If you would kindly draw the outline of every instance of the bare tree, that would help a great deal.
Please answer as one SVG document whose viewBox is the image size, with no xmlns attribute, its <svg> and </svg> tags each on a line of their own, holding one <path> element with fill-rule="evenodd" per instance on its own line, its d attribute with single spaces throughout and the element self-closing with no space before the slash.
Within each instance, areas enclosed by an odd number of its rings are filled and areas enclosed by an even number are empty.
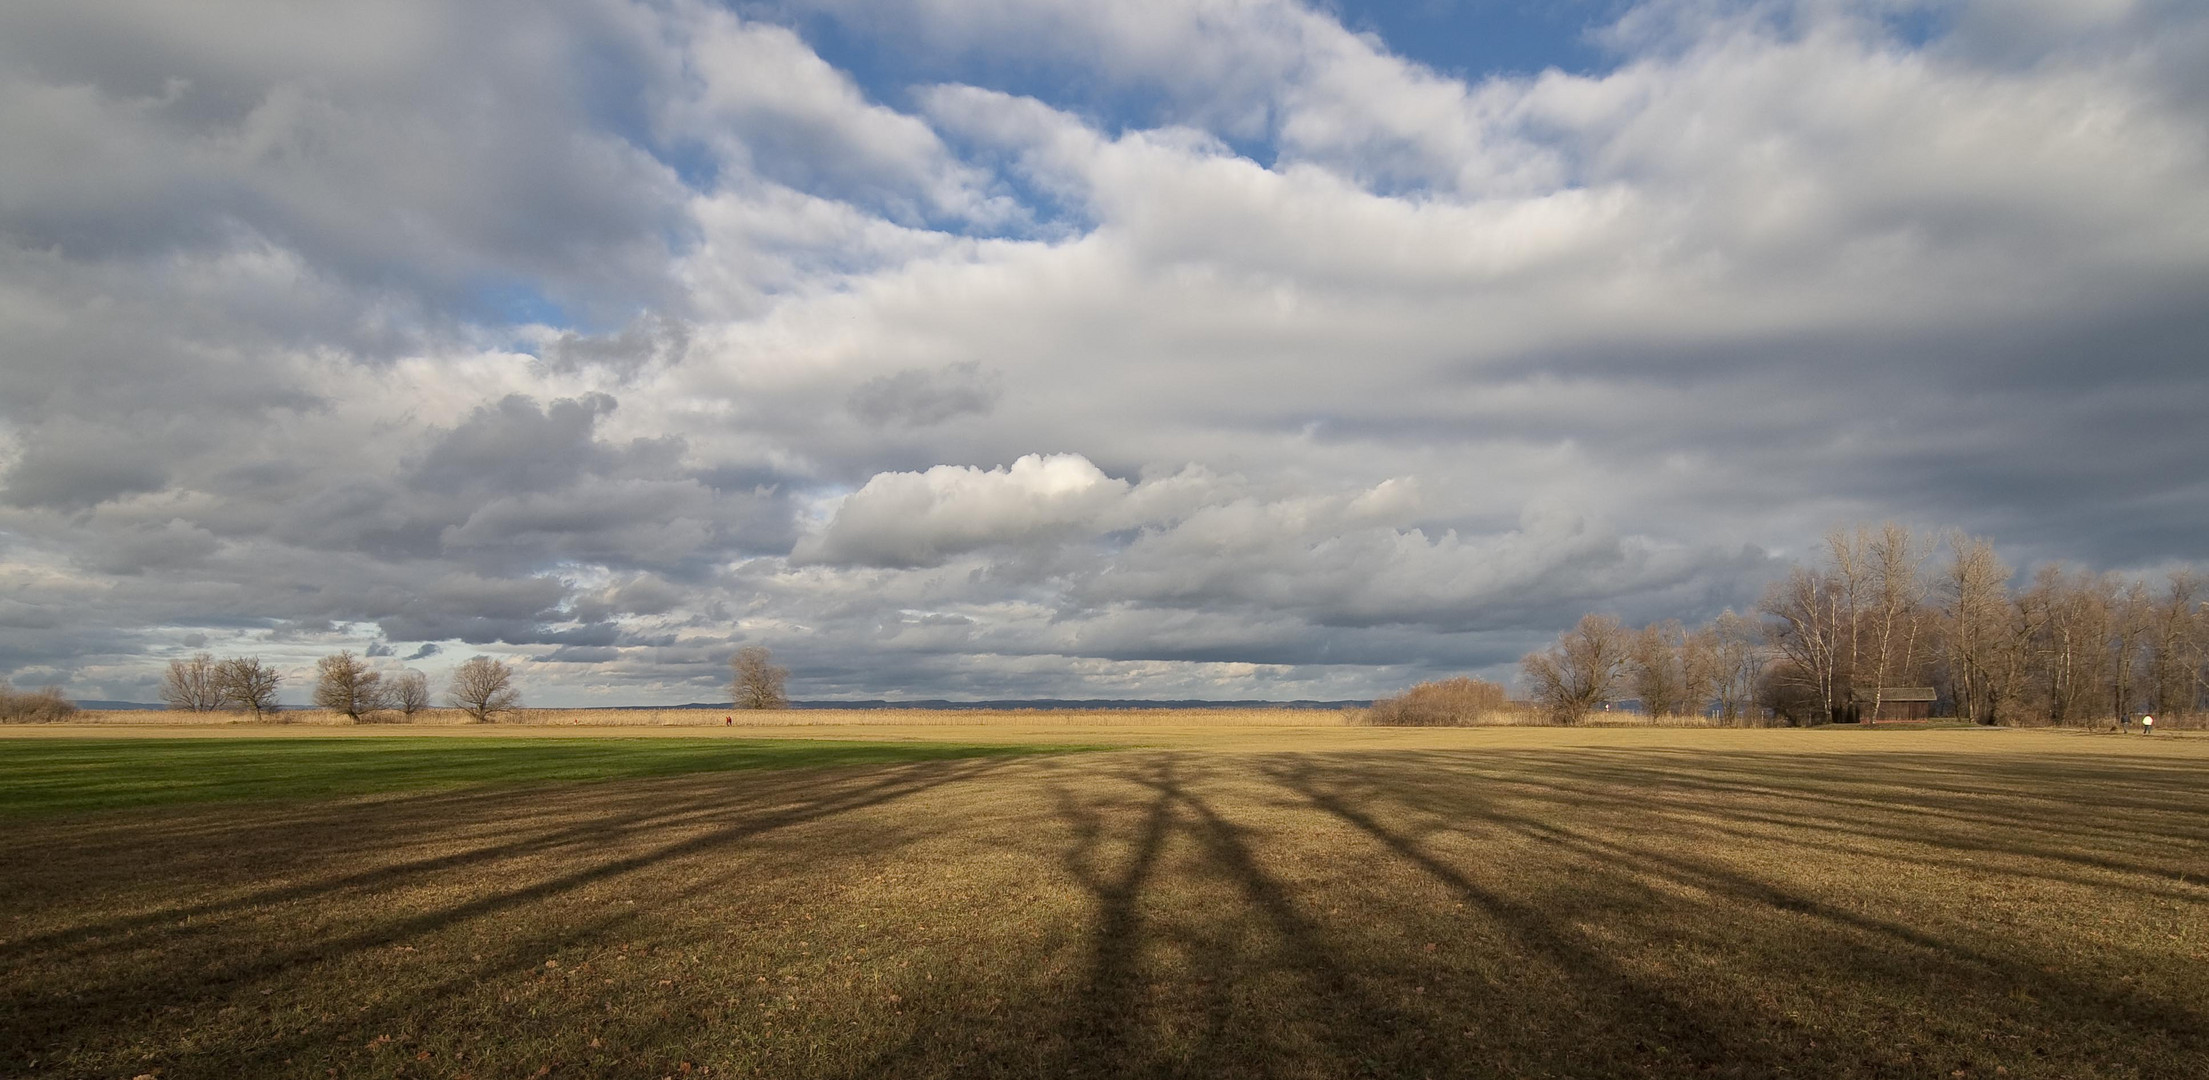
<svg viewBox="0 0 2209 1080">
<path fill-rule="evenodd" d="M 465 711 L 478 722 L 487 722 L 497 714 L 514 708 L 520 704 L 520 695 L 512 685 L 513 671 L 505 662 L 479 654 L 453 669 L 447 692 L 448 702 Z"/>
<path fill-rule="evenodd" d="M 2008 654 L 2016 645 L 2010 626 L 2015 610 L 2009 599 L 2007 584 L 2012 572 L 1996 555 L 1990 541 L 1957 533 L 1948 538 L 1952 557 L 1940 580 L 1941 617 L 1948 651 L 1948 664 L 1957 713 L 1961 718 L 1983 724 L 1996 723 L 2016 689 L 2010 682 L 2016 666 Z"/>
<path fill-rule="evenodd" d="M 357 722 L 386 706 L 385 693 L 380 674 L 352 652 L 348 650 L 322 658 L 317 664 L 318 677 L 313 696 L 314 703 L 319 707 L 342 713 Z"/>
<path fill-rule="evenodd" d="M 1860 525 L 1852 530 L 1835 527 L 1826 537 L 1831 593 L 1828 614 L 1834 646 L 1831 697 L 1833 706 L 1847 710 L 1850 718 L 1856 716 L 1853 704 L 1859 678 L 1862 673 L 1863 617 L 1866 596 L 1873 586 L 1871 548 L 1873 540 L 1868 529 Z M 1829 711 L 1828 719 L 1843 719 L 1840 713 Z"/>
<path fill-rule="evenodd" d="M 1589 614 L 1547 651 L 1530 654 L 1522 660 L 1522 671 L 1536 702 L 1553 718 L 1562 723 L 1576 723 L 1592 711 L 1613 701 L 1627 662 L 1627 634 L 1614 616 Z"/>
<path fill-rule="evenodd" d="M 392 681 L 390 692 L 391 705 L 409 719 L 429 706 L 431 696 L 427 676 L 420 671 L 406 670 L 397 674 Z"/>
<path fill-rule="evenodd" d="M 787 708 L 785 685 L 789 674 L 787 669 L 773 664 L 771 651 L 762 645 L 745 646 L 732 659 L 732 698 L 736 708 L 770 710 Z"/>
<path fill-rule="evenodd" d="M 2018 598 L 2021 618 L 2031 629 L 2027 660 L 2033 709 L 2057 724 L 2089 722 L 2103 713 L 2100 704 L 2105 684 L 2102 674 L 2108 660 L 2109 599 L 2102 581 L 2088 575 L 2068 573 L 2061 565 L 2048 565 L 2037 571 L 2032 586 Z"/>
<path fill-rule="evenodd" d="M 1679 623 L 1675 620 L 1648 626 L 1629 638 L 1625 681 L 1652 717 L 1684 714 L 1687 710 L 1688 687 L 1682 646 L 1684 633 Z"/>
<path fill-rule="evenodd" d="M 160 694 L 171 710 L 211 713 L 222 706 L 222 696 L 216 678 L 216 662 L 211 654 L 202 652 L 189 658 L 170 661 L 163 677 Z"/>
<path fill-rule="evenodd" d="M 1914 684 L 1919 670 L 1918 650 L 1923 622 L 1923 604 L 1928 588 L 1923 569 L 1932 547 L 1898 523 L 1887 522 L 1863 545 L 1869 588 L 1869 602 L 1864 609 L 1873 650 L 1869 672 L 1871 713 L 1866 719 L 1877 718 L 1889 685 Z"/>
<path fill-rule="evenodd" d="M 1797 566 L 1786 580 L 1772 583 L 1759 607 L 1776 621 L 1768 626 L 1770 641 L 1786 662 L 1773 667 L 1770 673 L 1788 700 L 1809 699 L 1820 722 L 1834 719 L 1843 688 L 1841 665 L 1845 663 L 1842 590 L 1824 573 Z M 1789 713 L 1792 722 L 1803 718 Z"/>
<path fill-rule="evenodd" d="M 1628 634 L 1611 621 L 1584 621 L 1550 648 L 1522 660 L 1523 679 L 1538 703 L 1556 719 L 1574 723 L 1624 687 L 1659 715 L 1715 709 L 1728 722 L 1739 722 L 1752 702 L 1762 703 L 1795 724 L 1877 715 L 1892 687 L 1935 685 L 1952 698 L 1958 716 L 1983 724 L 2033 722 L 2093 725 L 2149 708 L 2160 718 L 2198 719 L 2209 706 L 2209 583 L 2198 569 L 2183 566 L 2163 581 L 2045 564 L 2020 588 L 1989 541 L 1954 532 L 1945 538 L 1947 557 L 1936 573 L 1927 572 L 1936 543 L 1891 523 L 1830 531 L 1813 564 L 1796 566 L 1760 599 L 1761 621 L 1729 612 L 1693 631 L 1668 620 Z"/>
<path fill-rule="evenodd" d="M 2153 619 L 2152 602 L 2144 585 L 2135 581 L 2119 584 L 2111 581 L 2110 595 L 2111 629 L 2109 644 L 2111 662 L 2109 666 L 2111 719 L 2120 721 L 2131 714 L 2142 699 L 2139 684 L 2142 680 L 2143 652 L 2152 630 Z"/>
<path fill-rule="evenodd" d="M 1704 628 L 1694 631 L 1679 631 L 1678 643 L 1682 678 L 1680 715 L 1700 717 L 1707 716 L 1716 697 L 1720 681 L 1724 678 L 1726 661 L 1718 634 L 1713 629 Z"/>
<path fill-rule="evenodd" d="M 2204 705 L 2209 703 L 2209 602 L 2198 602 L 2190 621 L 2191 644 L 2190 649 L 2193 660 L 2193 711 L 2201 711 Z"/>
<path fill-rule="evenodd" d="M 2148 644 L 2152 709 L 2160 716 L 2196 712 L 2198 675 L 2202 664 L 2199 597 L 2202 587 L 2201 578 L 2190 569 L 2171 573 L 2164 596 L 2154 607 Z"/>
<path fill-rule="evenodd" d="M 2128 582 L 2113 574 L 2094 574 L 2051 564 L 2037 572 L 2033 586 L 2018 599 L 2024 616 L 2035 625 L 2028 659 L 2034 708 L 2055 723 L 2093 725 L 2105 719 L 2123 716 L 2133 702 L 2139 655 L 2147 629 L 2145 589 L 2136 582 Z"/>
<path fill-rule="evenodd" d="M 1754 703 L 1759 680 L 1767 665 L 1768 657 L 1763 629 L 1755 620 L 1728 609 L 1720 614 L 1702 634 L 1708 635 L 1713 656 L 1712 691 L 1724 723 L 1741 723 Z"/>
<path fill-rule="evenodd" d="M 278 709 L 277 695 L 282 681 L 282 674 L 273 667 L 264 664 L 256 657 L 226 659 L 215 665 L 214 678 L 219 695 L 224 705 L 249 711 L 257 719 Z"/>
</svg>

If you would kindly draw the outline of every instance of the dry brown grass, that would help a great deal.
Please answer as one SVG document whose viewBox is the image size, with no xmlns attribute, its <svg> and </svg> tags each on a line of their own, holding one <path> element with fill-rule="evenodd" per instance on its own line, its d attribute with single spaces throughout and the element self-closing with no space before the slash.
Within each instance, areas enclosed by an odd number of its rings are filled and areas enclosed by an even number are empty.
<svg viewBox="0 0 2209 1080">
<path fill-rule="evenodd" d="M 2209 1059 L 2209 741 L 2047 733 L 1299 728 L 1155 726 L 1141 737 L 1181 749 L 374 797 L 312 805 L 172 808 L 17 824 L 0 844 L 0 1076 L 304 1076 L 1776 1076 L 2186 1076 Z M 893 728 L 909 738 L 992 730 L 1063 738 L 1071 723 Z"/>
</svg>

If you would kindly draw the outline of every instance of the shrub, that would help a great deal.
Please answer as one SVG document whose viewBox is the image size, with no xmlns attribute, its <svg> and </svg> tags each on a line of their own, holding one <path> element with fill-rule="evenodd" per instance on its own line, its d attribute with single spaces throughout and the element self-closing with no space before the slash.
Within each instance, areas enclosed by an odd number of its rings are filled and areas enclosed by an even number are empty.
<svg viewBox="0 0 2209 1080">
<path fill-rule="evenodd" d="M 1506 689 L 1498 684 L 1468 677 L 1457 677 L 1420 684 L 1395 697 L 1376 700 L 1363 716 L 1364 723 L 1391 726 L 1461 726 L 1488 722 L 1511 710 Z"/>
<path fill-rule="evenodd" d="M 80 710 L 76 704 L 66 699 L 58 686 L 50 686 L 34 691 L 18 691 L 5 680 L 0 678 L 0 721 L 24 723 L 41 723 L 62 721 L 75 716 Z"/>
</svg>

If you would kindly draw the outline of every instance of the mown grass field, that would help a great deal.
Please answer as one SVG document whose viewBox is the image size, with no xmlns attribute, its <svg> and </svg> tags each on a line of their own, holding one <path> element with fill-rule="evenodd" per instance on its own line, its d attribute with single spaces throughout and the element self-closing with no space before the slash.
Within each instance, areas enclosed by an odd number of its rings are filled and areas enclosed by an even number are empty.
<svg viewBox="0 0 2209 1080">
<path fill-rule="evenodd" d="M 995 756 L 1073 748 L 921 742 L 887 743 L 815 740 L 590 738 L 586 739 L 435 738 L 391 736 L 379 738 L 44 739 L 9 743 L 0 754 L 0 819 L 177 803 L 324 799 L 375 793 L 446 789 L 489 784 L 624 779 L 752 769 L 817 768 Z"/>
<path fill-rule="evenodd" d="M 0 1076 L 304 1076 L 1963 1076 L 2156 1077 L 2203 1075 L 2209 1041 L 2209 740 L 2002 732 L 1427 730 L 1062 724 L 1030 721 L 866 730 L 849 736 L 937 743 L 1116 743 L 1116 750 L 533 781 L 504 772 L 495 783 L 14 816 L 0 842 Z M 0 740 L 0 766 L 18 770 L 46 740 Z"/>
</svg>

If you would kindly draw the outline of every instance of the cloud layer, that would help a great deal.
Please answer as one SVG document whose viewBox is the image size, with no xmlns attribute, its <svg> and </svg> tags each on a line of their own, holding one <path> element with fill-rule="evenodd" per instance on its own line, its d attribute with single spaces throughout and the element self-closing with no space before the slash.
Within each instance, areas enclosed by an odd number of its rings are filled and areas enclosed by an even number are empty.
<svg viewBox="0 0 2209 1080">
<path fill-rule="evenodd" d="M 1438 71 L 1299 3 L 631 2 L 468 4 L 402 0 L 335 17 L 274 5 L 12 4 L 0 22 L 0 341 L 0 674 L 93 697 L 145 699 L 165 659 L 199 648 L 262 654 L 296 671 L 341 646 L 435 670 L 481 650 L 515 658 L 542 704 L 710 700 L 737 644 L 766 642 L 794 669 L 797 696 L 1364 696 L 1442 671 L 1497 670 L 1586 610 L 1694 618 L 1750 602 L 1776 566 L 1833 523 L 1885 516 L 1994 534 L 2018 564 L 2055 556 L 2120 568 L 2202 559 L 2209 425 L 2209 17 L 2186 4 L 1640 3 L 1587 33 L 1600 70 Z"/>
</svg>

